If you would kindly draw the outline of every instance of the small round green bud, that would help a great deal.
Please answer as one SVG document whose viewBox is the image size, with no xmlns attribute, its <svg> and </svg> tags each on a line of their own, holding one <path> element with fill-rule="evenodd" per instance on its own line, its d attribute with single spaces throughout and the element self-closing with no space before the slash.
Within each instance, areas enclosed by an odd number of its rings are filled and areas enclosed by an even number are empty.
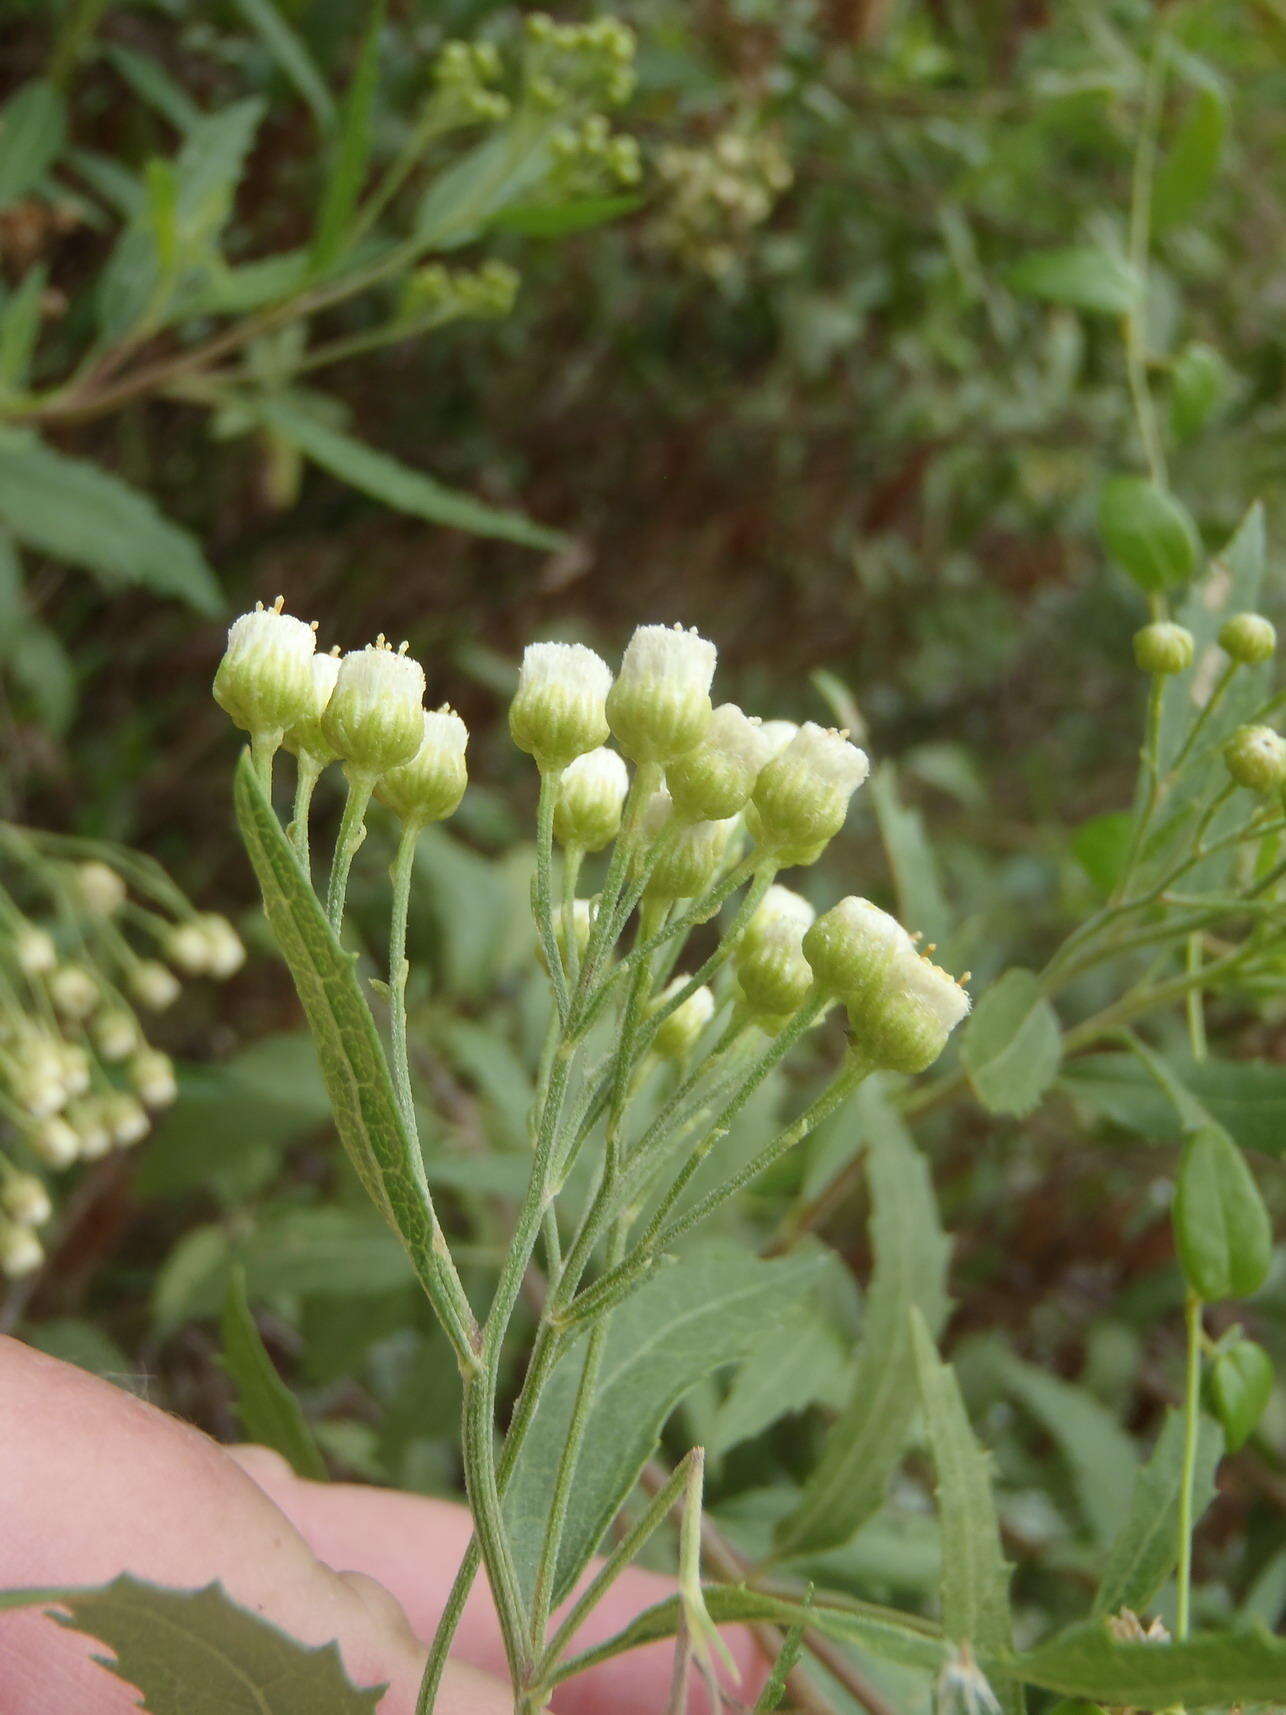
<svg viewBox="0 0 1286 1715">
<path fill-rule="evenodd" d="M 969 1012 L 970 1001 L 962 985 L 925 956 L 913 953 L 896 957 L 885 981 L 848 1009 L 856 1049 L 871 1065 L 908 1074 L 924 1072 L 939 1058 L 952 1031 Z"/>
<path fill-rule="evenodd" d="M 78 865 L 76 871 L 76 889 L 83 904 L 91 915 L 103 918 L 113 916 L 126 900 L 126 886 L 117 872 L 108 865 L 99 861 L 91 860 Z"/>
<path fill-rule="evenodd" d="M 168 1008 L 177 998 L 180 992 L 180 984 L 169 969 L 155 959 L 143 959 L 131 969 L 128 980 L 131 992 L 137 1001 L 151 1010 L 158 1011 Z"/>
<path fill-rule="evenodd" d="M 61 1170 L 72 1164 L 79 1154 L 80 1144 L 76 1131 L 61 1116 L 50 1116 L 24 1133 L 24 1140 L 36 1156 L 47 1166 L 55 1170 Z"/>
<path fill-rule="evenodd" d="M 729 702 L 715 709 L 700 742 L 668 765 L 665 778 L 677 815 L 687 821 L 728 819 L 744 809 L 760 772 L 768 759 L 767 748 L 760 735 L 760 723 Z"/>
<path fill-rule="evenodd" d="M 29 1227 L 9 1222 L 0 1222 L 0 1270 L 7 1278 L 16 1280 L 29 1276 L 38 1270 L 44 1259 L 44 1252 L 39 1240 Z"/>
<path fill-rule="evenodd" d="M 515 745 L 534 758 L 541 772 L 555 772 L 568 766 L 574 759 L 601 746 L 609 734 L 605 706 L 611 680 L 610 668 L 594 651 L 583 645 L 542 642 L 526 646 L 521 664 L 518 685 L 509 713 L 509 727 Z"/>
<path fill-rule="evenodd" d="M 436 711 L 425 711 L 422 718 L 423 742 L 411 761 L 383 775 L 375 792 L 380 801 L 406 824 L 419 827 L 447 818 L 457 809 L 467 785 L 466 749 L 468 733 L 462 718 L 446 707 Z"/>
<path fill-rule="evenodd" d="M 739 940 L 737 954 L 738 958 L 750 956 L 760 939 L 781 922 L 787 922 L 801 938 L 815 920 L 816 912 L 809 902 L 799 894 L 780 884 L 774 883 L 767 890 L 751 916 Z"/>
<path fill-rule="evenodd" d="M 896 919 L 861 897 L 849 896 L 816 920 L 803 936 L 803 951 L 818 986 L 827 993 L 855 1005 L 886 979 L 895 958 L 916 956 L 913 939 Z"/>
<path fill-rule="evenodd" d="M 653 1050 L 660 1058 L 674 1062 L 686 1060 L 715 1014 L 715 1001 L 712 991 L 702 984 L 659 1025 L 652 1043 Z M 689 978 L 680 974 L 672 980 L 653 1004 L 653 1010 L 657 1010 L 687 986 Z"/>
<path fill-rule="evenodd" d="M 306 709 L 284 734 L 283 747 L 297 757 L 307 756 L 315 763 L 323 766 L 336 760 L 336 753 L 323 731 L 322 721 L 337 681 L 341 663 L 340 651 L 337 647 L 328 653 L 314 653 L 309 662 L 309 689 Z"/>
<path fill-rule="evenodd" d="M 322 717 L 322 734 L 351 774 L 374 778 L 413 759 L 423 740 L 424 670 L 407 652 L 405 642 L 395 652 L 381 635 L 373 646 L 347 653 L 341 659 L 335 686 Z"/>
<path fill-rule="evenodd" d="M 626 764 L 619 754 L 605 747 L 599 747 L 574 759 L 562 774 L 554 816 L 554 834 L 561 845 L 591 853 L 598 852 L 608 845 L 619 832 L 629 780 Z"/>
<path fill-rule="evenodd" d="M 693 630 L 649 624 L 636 629 L 625 649 L 619 673 L 607 697 L 607 717 L 622 752 L 633 761 L 669 764 L 698 744 L 705 734 L 713 713 L 709 694 L 716 662 L 716 647 Z"/>
<path fill-rule="evenodd" d="M 26 1227 L 40 1227 L 52 1217 L 53 1206 L 44 1183 L 35 1175 L 17 1170 L 7 1173 L 0 1187 L 0 1210 L 13 1222 Z"/>
<path fill-rule="evenodd" d="M 737 818 L 689 823 L 678 822 L 674 817 L 669 793 L 660 790 L 652 797 L 644 811 L 642 830 L 644 841 L 664 841 L 664 848 L 647 882 L 645 896 L 651 903 L 696 897 L 707 889 L 715 879 L 723 862 L 731 835 L 738 825 Z"/>
<path fill-rule="evenodd" d="M 1272 729 L 1257 724 L 1239 727 L 1224 747 L 1223 755 L 1229 773 L 1238 785 L 1260 793 L 1267 793 L 1286 785 L 1286 741 Z"/>
<path fill-rule="evenodd" d="M 169 1056 L 157 1050 L 146 1048 L 136 1053 L 129 1061 L 127 1073 L 131 1086 L 146 1107 L 155 1110 L 172 1104 L 177 1095 L 177 1084 L 173 1063 Z"/>
<path fill-rule="evenodd" d="M 54 941 L 48 933 L 34 925 L 24 923 L 15 932 L 11 943 L 13 955 L 21 972 L 27 976 L 44 975 L 53 970 L 58 959 Z"/>
<path fill-rule="evenodd" d="M 1151 675 L 1171 675 L 1184 671 L 1191 666 L 1194 654 L 1194 641 L 1192 635 L 1186 628 L 1171 622 L 1155 622 L 1140 629 L 1134 636 L 1133 645 L 1135 660 L 1140 670 Z"/>
<path fill-rule="evenodd" d="M 214 679 L 213 696 L 237 726 L 253 735 L 276 738 L 305 713 L 310 697 L 310 661 L 315 651 L 314 627 L 283 612 L 281 596 L 271 609 L 265 609 L 260 602 L 254 611 L 238 617 L 229 630 L 226 650 Z"/>
<path fill-rule="evenodd" d="M 803 952 L 801 928 L 787 916 L 780 916 L 753 936 L 749 947 L 742 941 L 739 945 L 736 960 L 736 974 L 742 997 L 752 1016 L 766 1015 L 777 1018 L 797 1012 L 813 989 L 813 974 Z"/>
<path fill-rule="evenodd" d="M 1224 623 L 1218 635 L 1219 645 L 1233 660 L 1245 665 L 1258 665 L 1269 660 L 1275 652 L 1277 639 L 1275 627 L 1267 618 L 1257 613 L 1246 612 L 1230 616 Z"/>
<path fill-rule="evenodd" d="M 91 1021 L 90 1032 L 95 1047 L 103 1060 L 111 1064 L 126 1059 L 139 1045 L 140 1035 L 137 1023 L 132 1014 L 120 1007 L 110 1006 L 101 1009 Z"/>
<path fill-rule="evenodd" d="M 87 1018 L 99 1004 L 100 992 L 98 984 L 90 972 L 79 964 L 67 963 L 55 970 L 49 978 L 49 992 L 56 1010 L 63 1017 L 78 1021 Z"/>
<path fill-rule="evenodd" d="M 823 729 L 812 722 L 804 724 L 782 751 L 761 770 L 747 813 L 747 825 L 753 838 L 766 851 L 771 852 L 783 866 L 812 863 L 845 822 L 850 797 L 868 776 L 869 762 L 865 752 L 850 743 L 844 732 Z"/>
</svg>

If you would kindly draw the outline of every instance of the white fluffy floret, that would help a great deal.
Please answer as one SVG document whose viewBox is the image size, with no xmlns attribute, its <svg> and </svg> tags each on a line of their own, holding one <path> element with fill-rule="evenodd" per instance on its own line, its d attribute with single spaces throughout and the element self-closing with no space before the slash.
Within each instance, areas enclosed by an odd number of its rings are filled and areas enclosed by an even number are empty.
<svg viewBox="0 0 1286 1715">
<path fill-rule="evenodd" d="M 13 941 L 13 952 L 19 968 L 25 976 L 45 975 L 55 967 L 57 960 L 56 944 L 48 933 L 34 925 L 24 924 L 15 933 Z"/>
<path fill-rule="evenodd" d="M 960 982 L 924 955 L 914 953 L 898 959 L 890 976 L 906 994 L 922 1005 L 945 1031 L 951 1032 L 970 1012 L 970 998 Z"/>
<path fill-rule="evenodd" d="M 864 751 L 852 743 L 844 733 L 833 729 L 825 729 L 812 722 L 806 722 L 798 730 L 782 754 L 782 760 L 810 770 L 826 786 L 849 796 L 862 785 L 869 773 L 869 759 Z"/>
<path fill-rule="evenodd" d="M 508 714 L 511 735 L 518 747 L 534 758 L 542 769 L 561 769 L 602 744 L 608 735 L 606 700 L 613 680 L 609 666 L 596 652 L 584 645 L 555 642 L 538 642 L 526 646 L 520 667 L 518 685 Z"/>
<path fill-rule="evenodd" d="M 713 680 L 717 659 L 716 646 L 693 629 L 655 624 L 636 628 L 623 654 L 617 681 L 622 685 L 669 683 L 708 694 Z"/>
</svg>

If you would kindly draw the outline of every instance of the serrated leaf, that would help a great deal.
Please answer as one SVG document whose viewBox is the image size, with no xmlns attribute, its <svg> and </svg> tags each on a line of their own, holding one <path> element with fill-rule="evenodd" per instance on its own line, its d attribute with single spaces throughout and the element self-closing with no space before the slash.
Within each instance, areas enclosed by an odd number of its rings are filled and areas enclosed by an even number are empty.
<svg viewBox="0 0 1286 1715">
<path fill-rule="evenodd" d="M 1273 1637 L 1260 1628 L 1196 1635 L 1183 1642 L 1118 1642 L 1105 1624 L 1087 1621 L 1008 1661 L 1007 1668 L 1026 1682 L 1065 1696 L 1087 1698 L 1104 1705 L 1158 1710 L 1184 1706 L 1229 1708 L 1244 1704 L 1281 1705 L 1286 1696 L 1286 1638 Z"/>
<path fill-rule="evenodd" d="M 58 157 L 66 136 L 66 106 L 63 96 L 53 84 L 42 80 L 32 80 L 22 85 L 0 108 L 0 210 L 15 203 L 35 188 Z"/>
<path fill-rule="evenodd" d="M 555 1600 L 561 1599 L 584 1567 L 632 1489 L 671 1411 L 696 1383 L 744 1355 L 758 1336 L 816 1283 L 827 1257 L 806 1255 L 766 1262 L 728 1243 L 705 1244 L 657 1273 L 612 1314 L 575 1477 L 559 1561 Z M 532 1585 L 553 1485 L 581 1375 L 584 1345 L 578 1342 L 559 1363 L 546 1386 L 503 1499 L 519 1573 L 527 1589 Z"/>
<path fill-rule="evenodd" d="M 940 943 L 946 938 L 950 921 L 933 853 L 919 812 L 900 802 L 896 769 L 889 762 L 876 769 L 868 788 L 881 836 L 894 878 L 900 919 L 912 930 L 920 932 L 927 940 Z"/>
<path fill-rule="evenodd" d="M 203 613 L 217 614 L 223 606 L 219 587 L 194 537 L 159 513 L 149 498 L 93 464 L 57 452 L 28 431 L 0 431 L 0 520 L 20 542 L 95 573 L 109 587 L 137 582 L 160 594 L 179 598 Z"/>
<path fill-rule="evenodd" d="M 875 1260 L 866 1302 L 849 1401 L 837 1419 L 795 1513 L 777 1531 L 780 1552 L 793 1555 L 842 1544 L 881 1507 L 900 1457 L 918 1397 L 911 1360 L 910 1309 L 917 1306 L 930 1328 L 941 1327 L 948 1305 L 945 1286 L 949 1244 L 940 1226 L 928 1167 L 892 1108 L 873 1134 L 867 1169 L 872 1201 L 871 1238 Z"/>
<path fill-rule="evenodd" d="M 537 524 L 518 513 L 495 508 L 462 493 L 325 424 L 283 397 L 253 401 L 254 414 L 312 461 L 347 484 L 396 509 L 451 528 L 547 550 L 566 545 L 566 536 Z"/>
<path fill-rule="evenodd" d="M 374 1715 L 385 1687 L 357 1690 L 346 1675 L 336 1643 L 311 1648 L 231 1600 L 217 1583 L 192 1592 L 164 1588 L 124 1575 L 102 1588 L 0 1592 L 0 1609 L 56 1605 L 68 1613 L 53 1616 L 68 1629 L 83 1632 L 107 1646 L 112 1656 L 95 1655 L 108 1672 L 140 1692 L 148 1715 L 320 1715 Z"/>
<path fill-rule="evenodd" d="M 977 1097 L 992 1114 L 1023 1117 L 1033 1110 L 1056 1077 L 1061 1059 L 1061 1030 L 1055 1013 L 1036 976 L 1028 970 L 1012 967 L 987 989 L 967 1023 L 961 1037 L 961 1058 Z"/>
<path fill-rule="evenodd" d="M 1152 196 L 1152 225 L 1157 234 L 1192 217 L 1210 192 L 1219 171 L 1228 117 L 1226 98 L 1219 88 L 1208 86 L 1197 92 L 1172 142 L 1165 151 L 1156 172 Z"/>
<path fill-rule="evenodd" d="M 956 1645 L 968 1645 L 978 1658 L 1002 1654 L 1013 1645 L 1008 1583 L 1012 1572 L 1004 1557 L 992 1490 L 990 1459 L 974 1437 L 952 1367 L 940 1359 L 922 1315 L 911 1310 L 913 1352 L 926 1430 L 937 1476 L 937 1508 L 942 1537 L 941 1611 L 944 1635 Z M 993 1688 L 1005 1707 L 1022 1707 L 1013 1690 L 998 1682 Z"/>
<path fill-rule="evenodd" d="M 1120 476 L 1109 479 L 1101 490 L 1098 513 L 1099 531 L 1108 554 L 1131 578 L 1139 588 L 1149 593 L 1164 592 L 1190 579 L 1196 566 L 1199 546 L 1196 530 L 1184 506 L 1173 496 L 1143 477 Z"/>
<path fill-rule="evenodd" d="M 328 1472 L 297 1399 L 281 1378 L 265 1347 L 247 1301 L 244 1271 L 239 1268 L 232 1271 L 221 1321 L 221 1360 L 234 1384 L 243 1427 L 249 1439 L 277 1451 L 300 1477 L 324 1482 Z"/>
<path fill-rule="evenodd" d="M 1137 1613 L 1144 1613 L 1175 1566 L 1185 1424 L 1181 1412 L 1169 1410 L 1151 1458 L 1136 1476 L 1128 1515 L 1110 1551 L 1094 1604 L 1095 1613 L 1110 1614 L 1126 1607 Z M 1223 1450 L 1223 1433 L 1211 1419 L 1202 1415 L 1199 1424 L 1193 1506 L 1194 1525 L 1209 1505 L 1215 1494 L 1214 1473 Z"/>
<path fill-rule="evenodd" d="M 1141 293 L 1138 277 L 1126 261 L 1111 253 L 1086 244 L 1028 254 L 1009 270 L 1008 279 L 1011 288 L 1019 293 L 1093 312 L 1116 315 L 1129 313 Z"/>
</svg>

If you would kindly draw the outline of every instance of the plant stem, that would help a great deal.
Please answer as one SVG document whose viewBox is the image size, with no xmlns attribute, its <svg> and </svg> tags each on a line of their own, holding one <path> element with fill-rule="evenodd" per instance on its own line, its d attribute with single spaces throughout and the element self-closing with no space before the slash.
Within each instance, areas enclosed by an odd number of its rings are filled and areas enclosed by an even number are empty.
<svg viewBox="0 0 1286 1715">
<path fill-rule="evenodd" d="M 348 789 L 333 857 L 327 899 L 327 914 L 332 930 L 338 935 L 341 926 L 352 859 L 365 838 L 365 816 L 375 785 L 374 777 L 349 772 Z"/>
<path fill-rule="evenodd" d="M 1129 261 L 1135 278 L 1136 298 L 1126 315 L 1124 329 L 1128 380 L 1144 451 L 1153 482 L 1164 490 L 1168 485 L 1164 451 L 1147 379 L 1147 278 L 1153 181 L 1163 89 L 1166 34 L 1163 22 L 1156 37 L 1145 83 L 1143 116 L 1133 165 L 1128 244 Z"/>
<path fill-rule="evenodd" d="M 408 1052 L 406 992 L 409 970 L 406 949 L 409 897 L 413 874 L 415 853 L 421 828 L 418 824 L 408 822 L 403 825 L 391 871 L 392 895 L 389 958 L 389 981 L 391 1024 L 391 1056 L 397 1100 L 407 1132 L 413 1139 L 417 1134 Z"/>
<path fill-rule="evenodd" d="M 563 770 L 559 768 L 541 771 L 537 819 L 536 869 L 533 881 L 533 909 L 538 933 L 553 987 L 560 1021 L 566 1024 L 569 1007 L 568 982 L 553 923 L 552 890 L 552 862 L 553 824 Z M 570 942 L 574 937 L 573 925 L 569 919 L 564 925 L 564 936 Z"/>
<path fill-rule="evenodd" d="M 1193 1501 L 1199 1418 L 1199 1400 L 1203 1301 L 1194 1293 L 1189 1291 L 1185 1307 L 1187 1342 L 1183 1459 L 1179 1499 L 1177 1579 L 1176 1584 L 1176 1640 L 1181 1643 L 1187 1639 L 1190 1622 L 1191 1567 L 1193 1520 Z"/>
<path fill-rule="evenodd" d="M 289 835 L 304 872 L 311 880 L 311 867 L 309 825 L 311 799 L 324 765 L 308 752 L 301 752 L 297 759 L 296 787 Z"/>
</svg>

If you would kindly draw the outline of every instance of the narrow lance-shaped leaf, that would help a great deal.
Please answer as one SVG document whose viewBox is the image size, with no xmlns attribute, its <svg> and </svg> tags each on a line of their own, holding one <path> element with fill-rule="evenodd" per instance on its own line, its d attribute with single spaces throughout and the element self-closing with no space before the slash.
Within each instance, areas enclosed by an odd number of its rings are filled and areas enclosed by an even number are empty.
<svg viewBox="0 0 1286 1715">
<path fill-rule="evenodd" d="M 244 1272 L 239 1268 L 232 1271 L 221 1320 L 222 1362 L 235 1385 L 243 1427 L 251 1439 L 280 1453 L 298 1475 L 314 1480 L 325 1480 L 327 1472 L 300 1405 L 278 1373 L 262 1341 L 247 1300 Z"/>
<path fill-rule="evenodd" d="M 358 58 L 342 105 L 337 142 L 326 178 L 309 260 L 311 269 L 320 273 L 341 252 L 346 234 L 360 196 L 370 154 L 373 131 L 372 117 L 379 72 L 379 46 L 385 11 L 385 0 L 375 0 L 368 18 Z"/>
</svg>

